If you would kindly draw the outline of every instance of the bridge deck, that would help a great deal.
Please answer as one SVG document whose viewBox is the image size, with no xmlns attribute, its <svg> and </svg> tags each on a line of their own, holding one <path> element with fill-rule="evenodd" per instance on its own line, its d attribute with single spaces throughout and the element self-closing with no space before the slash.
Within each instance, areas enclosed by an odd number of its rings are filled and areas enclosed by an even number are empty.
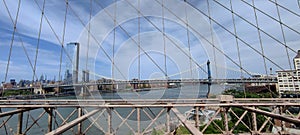
<svg viewBox="0 0 300 135">
<path fill-rule="evenodd" d="M 241 79 L 210 79 L 212 80 L 204 79 L 180 79 L 162 80 L 117 80 L 113 81 L 95 82 L 87 82 L 75 84 L 55 84 L 44 86 L 45 87 L 57 87 L 62 86 L 60 87 L 73 86 L 78 86 L 101 85 L 120 84 L 146 84 L 165 83 L 202 83 L 206 84 L 210 82 L 211 83 L 215 84 L 220 83 L 276 83 L 278 82 L 276 78 L 245 78 Z"/>
</svg>

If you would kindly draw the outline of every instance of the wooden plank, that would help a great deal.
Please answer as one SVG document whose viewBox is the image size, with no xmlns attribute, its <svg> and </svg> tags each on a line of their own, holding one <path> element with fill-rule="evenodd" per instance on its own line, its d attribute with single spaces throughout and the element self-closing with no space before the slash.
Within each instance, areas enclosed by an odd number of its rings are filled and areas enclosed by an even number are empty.
<svg viewBox="0 0 300 135">
<path fill-rule="evenodd" d="M 46 134 L 47 135 L 57 135 L 61 134 L 67 130 L 73 127 L 79 123 L 85 120 L 95 114 L 101 110 L 99 109 L 95 109 L 97 110 L 94 110 L 74 120 L 54 130 Z"/>
<path fill-rule="evenodd" d="M 203 133 L 198 130 L 200 129 L 198 129 L 190 122 L 186 119 L 186 117 L 181 114 L 176 108 L 175 108 L 170 109 L 173 111 L 176 116 L 184 125 L 193 135 L 203 135 Z"/>
</svg>

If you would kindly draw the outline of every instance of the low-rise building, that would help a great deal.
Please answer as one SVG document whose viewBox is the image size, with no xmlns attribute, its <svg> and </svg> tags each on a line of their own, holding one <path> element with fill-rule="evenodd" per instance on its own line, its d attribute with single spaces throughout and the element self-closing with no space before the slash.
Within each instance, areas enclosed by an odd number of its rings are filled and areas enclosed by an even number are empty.
<svg viewBox="0 0 300 135">
<path fill-rule="evenodd" d="M 291 70 L 277 71 L 278 89 L 278 91 L 280 94 L 285 93 L 300 93 L 300 50 L 298 50 L 298 52 L 296 56 L 293 60 L 294 64 L 294 70 Z"/>
</svg>

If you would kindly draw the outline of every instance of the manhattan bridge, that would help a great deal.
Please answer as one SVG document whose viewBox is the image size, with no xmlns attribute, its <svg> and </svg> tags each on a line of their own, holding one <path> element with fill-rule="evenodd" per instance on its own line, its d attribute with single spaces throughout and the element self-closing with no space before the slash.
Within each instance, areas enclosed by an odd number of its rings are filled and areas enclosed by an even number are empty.
<svg viewBox="0 0 300 135">
<path fill-rule="evenodd" d="M 272 89 L 278 82 L 275 72 L 286 72 L 295 71 L 294 59 L 300 49 L 300 0 L 226 0 L 221 1 L 215 0 L 89 0 L 82 1 L 68 0 L 61 1 L 49 0 L 18 0 L 12 1 L 2 0 L 0 6 L 0 42 L 0 68 L 1 92 L 2 96 L 0 102 L 0 134 L 113 134 L 254 134 L 300 134 L 300 100 L 294 97 L 282 98 L 282 93 Z M 262 86 L 251 90 L 256 91 L 262 87 L 270 94 L 271 98 L 246 98 L 247 91 L 246 86 Z M 230 95 L 222 95 L 224 90 L 237 89 L 243 93 L 242 97 L 234 97 Z M 30 91 L 29 95 L 6 96 L 7 93 Z M 294 78 L 299 79 L 299 75 L 290 75 Z M 16 85 L 16 81 L 23 82 Z M 299 94 L 295 89 L 294 93 Z"/>
</svg>

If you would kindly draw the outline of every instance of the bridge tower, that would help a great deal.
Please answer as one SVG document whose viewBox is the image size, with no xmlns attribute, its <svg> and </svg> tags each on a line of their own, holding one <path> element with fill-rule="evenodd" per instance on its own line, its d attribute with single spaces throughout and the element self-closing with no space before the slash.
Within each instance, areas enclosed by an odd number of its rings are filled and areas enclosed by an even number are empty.
<svg viewBox="0 0 300 135">
<path fill-rule="evenodd" d="M 207 67 L 208 81 L 208 91 L 206 97 L 208 98 L 209 95 L 212 82 L 211 77 L 211 71 L 210 66 L 210 62 L 208 59 L 207 63 Z"/>
</svg>

